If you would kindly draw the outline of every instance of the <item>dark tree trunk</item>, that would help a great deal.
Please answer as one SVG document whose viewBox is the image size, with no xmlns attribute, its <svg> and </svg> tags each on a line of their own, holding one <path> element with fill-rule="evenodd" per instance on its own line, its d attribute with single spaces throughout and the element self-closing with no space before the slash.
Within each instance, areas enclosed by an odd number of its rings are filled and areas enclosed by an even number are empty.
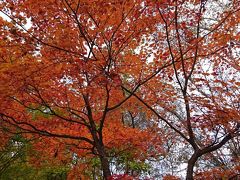
<svg viewBox="0 0 240 180">
<path fill-rule="evenodd" d="M 97 152 L 98 152 L 101 164 L 101 167 L 103 172 L 103 176 L 105 180 L 107 180 L 107 178 L 111 176 L 110 165 L 108 160 L 107 155 L 105 151 L 103 143 L 96 138 L 97 139 L 96 144 Z"/>
<path fill-rule="evenodd" d="M 111 176 L 111 172 L 109 166 L 109 162 L 107 158 L 108 157 L 100 157 L 101 163 L 103 174 L 105 180 L 107 180 L 107 178 Z"/>
<path fill-rule="evenodd" d="M 188 162 L 187 171 L 186 180 L 193 180 L 193 172 L 194 174 L 193 169 L 194 167 L 196 162 L 200 156 L 200 154 L 196 153 L 195 151 L 194 153 L 191 157 Z"/>
<path fill-rule="evenodd" d="M 193 180 L 193 169 L 199 157 L 208 153 L 210 153 L 220 148 L 225 144 L 232 138 L 233 138 L 233 137 L 232 133 L 230 133 L 226 135 L 222 140 L 222 141 L 217 144 L 210 146 L 204 148 L 200 150 L 201 149 L 195 149 L 195 151 L 191 157 L 188 162 L 187 171 L 186 180 Z M 237 132 L 239 130 L 239 126 L 237 126 L 235 131 Z"/>
</svg>

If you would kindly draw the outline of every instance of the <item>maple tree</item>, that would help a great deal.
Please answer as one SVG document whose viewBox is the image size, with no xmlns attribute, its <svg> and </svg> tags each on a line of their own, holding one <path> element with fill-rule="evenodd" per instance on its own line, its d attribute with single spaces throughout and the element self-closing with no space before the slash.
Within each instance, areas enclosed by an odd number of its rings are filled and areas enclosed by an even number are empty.
<svg viewBox="0 0 240 180">
<path fill-rule="evenodd" d="M 2 48 L 3 53 L 1 67 L 2 80 L 3 85 L 1 91 L 1 119 L 6 125 L 8 132 L 26 134 L 24 138 L 30 138 L 34 135 L 39 136 L 39 140 L 33 145 L 40 151 L 45 151 L 46 158 L 57 156 L 63 162 L 73 152 L 80 157 L 96 156 L 100 158 L 103 175 L 106 178 L 111 175 L 109 161 L 110 152 L 113 157 L 130 150 L 135 154 L 133 158 L 141 160 L 148 156 L 148 146 L 156 148 L 156 155 L 160 152 L 159 146 L 161 142 L 154 132 L 154 126 L 150 129 L 141 129 L 126 127 L 122 122 L 122 113 L 126 107 L 122 107 L 121 111 L 115 111 L 131 96 L 125 96 L 121 86 L 120 71 L 129 68 L 125 63 L 116 60 L 124 57 L 124 53 L 128 53 L 130 57 L 134 58 L 127 46 L 136 46 L 139 38 L 139 31 L 137 26 L 129 23 L 126 19 L 130 13 L 135 22 L 142 13 L 143 9 L 139 4 L 118 2 L 113 6 L 103 1 L 89 2 L 83 2 L 65 1 L 61 2 L 53 1 L 41 1 L 37 3 L 29 1 L 17 2 L 7 1 L 2 3 L 4 13 L 10 18 L 12 22 L 1 21 L 3 43 Z M 27 17 L 31 18 L 31 28 L 27 30 L 24 26 Z M 155 146 L 147 139 L 156 139 Z M 122 7 L 119 12 L 115 10 L 118 6 Z M 122 19 L 114 18 L 121 15 Z M 103 11 L 110 11 L 104 15 Z M 137 23 L 141 27 L 145 24 Z M 39 159 L 44 162 L 44 158 Z"/>
<path fill-rule="evenodd" d="M 157 18 L 162 20 L 160 35 L 157 34 L 153 39 L 159 43 L 152 42 L 158 51 L 156 54 L 162 56 L 172 62 L 171 70 L 165 69 L 165 73 L 159 74 L 153 77 L 152 84 L 148 83 L 143 91 L 144 96 L 137 94 L 134 95 L 138 99 L 160 119 L 167 123 L 184 141 L 191 145 L 193 149 L 193 154 L 189 157 L 187 171 L 187 179 L 193 179 L 193 168 L 198 159 L 204 155 L 220 148 L 231 139 L 239 135 L 239 76 L 238 72 L 239 68 L 239 57 L 238 50 L 235 50 L 240 46 L 237 42 L 239 38 L 238 21 L 239 2 L 230 3 L 226 5 L 221 4 L 223 9 L 220 14 L 211 12 L 211 4 L 214 8 L 214 2 L 206 1 L 193 2 L 197 6 L 193 6 L 181 1 L 176 1 L 163 4 L 159 4 L 157 10 L 159 15 Z M 154 89 L 157 79 L 161 79 L 161 83 L 171 84 L 172 88 L 169 93 L 167 88 L 158 86 Z M 166 88 L 166 93 L 173 100 L 169 101 L 163 98 L 163 92 Z M 213 15 L 215 22 L 209 22 L 207 18 L 212 18 Z M 222 71 L 228 71 L 226 74 Z M 153 60 L 153 64 L 157 63 Z"/>
<path fill-rule="evenodd" d="M 3 0 L 0 4 L 0 9 L 7 19 L 0 18 L 0 49 L 1 57 L 0 72 L 1 76 L 0 93 L 0 114 L 1 126 L 0 137 L 7 141 L 3 145 L 16 134 L 21 134 L 25 139 L 37 138 L 33 143 L 33 149 L 40 152 L 42 156 L 31 161 L 36 164 L 47 161 L 53 164 L 68 164 L 74 166 L 69 174 L 69 179 L 93 177 L 96 175 L 89 175 L 86 169 L 107 179 L 112 175 L 111 164 L 116 167 L 122 166 L 121 171 L 126 175 L 113 175 L 112 178 L 120 176 L 132 179 L 128 175 L 136 176 L 146 168 L 144 162 L 149 159 L 167 155 L 166 143 L 186 145 L 191 155 L 188 159 L 186 178 L 193 179 L 194 174 L 193 169 L 197 161 L 206 155 L 218 150 L 239 135 L 239 42 L 239 1 L 228 1 L 219 3 L 212 0 L 159 1 L 87 0 L 38 0 Z M 203 171 L 195 177 L 205 176 Z M 216 13 L 212 8 L 218 8 Z"/>
</svg>

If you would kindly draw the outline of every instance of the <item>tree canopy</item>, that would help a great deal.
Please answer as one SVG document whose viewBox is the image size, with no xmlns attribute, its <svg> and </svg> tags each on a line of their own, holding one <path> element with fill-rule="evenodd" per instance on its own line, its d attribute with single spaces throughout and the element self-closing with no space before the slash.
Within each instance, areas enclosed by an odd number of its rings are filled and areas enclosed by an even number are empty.
<svg viewBox="0 0 240 180">
<path fill-rule="evenodd" d="M 43 168 L 51 167 L 47 172 L 53 172 L 62 178 L 75 179 L 123 179 L 146 178 L 185 179 L 234 178 L 240 173 L 239 157 L 240 101 L 240 72 L 240 39 L 239 18 L 240 2 L 236 0 L 229 1 L 201 0 L 158 0 L 154 1 L 144 0 L 29 0 L 1 0 L 0 5 L 0 133 L 2 153 L 4 158 L 13 160 L 8 162 L 16 163 L 20 160 L 14 160 L 14 154 L 24 156 L 25 160 L 18 166 L 33 167 L 30 172 L 37 173 L 36 168 L 42 168 L 39 177 L 46 172 Z M 2 174 L 6 173 L 8 168 L 3 163 Z"/>
</svg>

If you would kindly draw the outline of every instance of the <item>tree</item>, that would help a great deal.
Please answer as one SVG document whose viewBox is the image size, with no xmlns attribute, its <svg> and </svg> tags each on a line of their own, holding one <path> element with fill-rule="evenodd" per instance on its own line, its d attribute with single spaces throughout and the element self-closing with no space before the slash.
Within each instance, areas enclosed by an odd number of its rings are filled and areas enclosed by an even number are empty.
<svg viewBox="0 0 240 180">
<path fill-rule="evenodd" d="M 160 119 L 169 125 L 169 127 L 184 139 L 193 149 L 192 155 L 188 161 L 187 174 L 187 179 L 193 179 L 193 168 L 196 162 L 201 156 L 214 151 L 220 148 L 231 139 L 239 135 L 239 88 L 239 75 L 237 71 L 239 70 L 239 56 L 237 39 L 239 39 L 239 34 L 236 24 L 237 13 L 239 10 L 239 4 L 235 2 L 228 2 L 219 4 L 211 1 L 176 1 L 157 4 L 156 11 L 159 16 L 154 16 L 163 23 L 156 27 L 162 31 L 156 30 L 156 34 L 148 38 L 156 40 L 152 46 L 157 50 L 156 55 L 169 60 L 172 64 L 171 69 L 164 69 L 164 73 L 156 74 L 152 79 L 152 84 L 147 83 L 142 91 L 143 96 L 135 93 L 134 96 L 138 99 Z M 159 79 L 167 84 L 172 86 L 172 89 L 162 87 L 155 84 Z M 218 8 L 220 13 L 210 11 L 212 7 Z M 163 98 L 164 94 L 170 96 L 171 101 Z M 156 68 L 157 60 L 152 62 Z M 224 70 L 229 72 L 223 72 Z"/>
<path fill-rule="evenodd" d="M 239 8 L 239 2 L 235 1 L 217 2 L 209 0 L 165 1 L 142 1 L 134 0 L 130 1 L 66 0 L 58 1 L 52 0 L 44 1 L 21 0 L 17 1 L 5 0 L 0 3 L 1 11 L 10 20 L 0 19 L 1 42 L 0 40 L 1 61 L 0 72 L 1 76 L 0 101 L 0 113 L 2 132 L 11 138 L 11 134 L 21 134 L 26 138 L 38 137 L 40 141 L 35 143 L 35 149 L 46 153 L 64 162 L 67 157 L 70 161 L 76 156 L 82 171 L 88 167 L 93 172 L 92 163 L 83 163 L 98 157 L 105 180 L 112 175 L 110 163 L 120 163 L 126 174 L 130 174 L 129 167 L 131 163 L 139 163 L 137 167 L 146 160 L 154 159 L 164 154 L 163 150 L 169 136 L 177 138 L 172 139 L 172 144 L 186 144 L 192 148 L 188 151 L 193 154 L 188 158 L 187 179 L 193 179 L 193 169 L 197 161 L 203 156 L 219 149 L 229 141 L 239 135 L 239 71 L 239 32 L 238 28 Z M 121 162 L 126 158 L 132 162 Z M 163 122 L 165 126 L 160 126 L 159 122 Z M 213 6 L 218 12 L 212 11 Z M 139 169 L 145 169 L 145 165 Z M 167 130 L 162 128 L 167 126 Z"/>
<path fill-rule="evenodd" d="M 42 140 L 34 145 L 53 156 L 57 156 L 61 159 L 65 151 L 73 152 L 82 157 L 96 156 L 100 158 L 101 166 L 105 179 L 111 175 L 109 159 L 110 153 L 114 156 L 130 150 L 135 154 L 133 158 L 143 160 L 148 156 L 147 147 L 155 148 L 158 155 L 161 141 L 157 141 L 155 146 L 146 137 L 153 139 L 159 139 L 154 133 L 153 129 L 141 129 L 126 127 L 122 122 L 122 113 L 126 107 L 119 107 L 129 99 L 131 95 L 126 95 L 121 87 L 122 81 L 120 76 L 125 69 L 129 68 L 125 62 L 126 54 L 130 58 L 137 58 L 131 51 L 137 46 L 137 42 L 140 37 L 140 27 L 145 28 L 143 15 L 144 9 L 139 3 L 127 2 L 81 1 L 40 1 L 36 3 L 32 1 L 2 1 L 2 12 L 11 19 L 9 23 L 1 18 L 2 50 L 1 76 L 3 80 L 1 84 L 1 121 L 8 127 L 8 131 L 14 134 L 18 133 L 25 134 L 25 138 L 36 136 Z M 144 65 L 141 61 L 136 59 L 133 63 L 139 66 Z M 29 30 L 25 25 L 28 20 L 32 21 Z M 133 21 L 140 23 L 129 23 Z M 43 145 L 47 143 L 48 147 Z"/>
</svg>

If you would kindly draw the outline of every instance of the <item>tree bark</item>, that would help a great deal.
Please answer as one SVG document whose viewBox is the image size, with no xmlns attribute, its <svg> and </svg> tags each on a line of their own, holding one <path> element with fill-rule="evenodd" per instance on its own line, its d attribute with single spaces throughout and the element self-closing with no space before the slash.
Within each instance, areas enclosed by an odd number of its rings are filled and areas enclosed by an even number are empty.
<svg viewBox="0 0 240 180">
<path fill-rule="evenodd" d="M 109 166 L 109 162 L 107 158 L 108 157 L 102 157 L 104 156 L 100 157 L 101 164 L 103 173 L 104 179 L 107 180 L 107 178 L 111 176 L 111 174 Z"/>
<path fill-rule="evenodd" d="M 101 166 L 103 174 L 104 179 L 107 180 L 109 176 L 110 177 L 111 176 L 110 165 L 105 151 L 103 143 L 101 142 L 96 138 L 97 140 L 96 144 L 97 152 L 98 152 L 101 164 Z"/>
<path fill-rule="evenodd" d="M 196 162 L 200 156 L 201 155 L 196 152 L 194 152 L 194 153 L 191 157 L 188 162 L 187 171 L 186 180 L 193 180 L 193 169 L 195 165 Z"/>
</svg>

